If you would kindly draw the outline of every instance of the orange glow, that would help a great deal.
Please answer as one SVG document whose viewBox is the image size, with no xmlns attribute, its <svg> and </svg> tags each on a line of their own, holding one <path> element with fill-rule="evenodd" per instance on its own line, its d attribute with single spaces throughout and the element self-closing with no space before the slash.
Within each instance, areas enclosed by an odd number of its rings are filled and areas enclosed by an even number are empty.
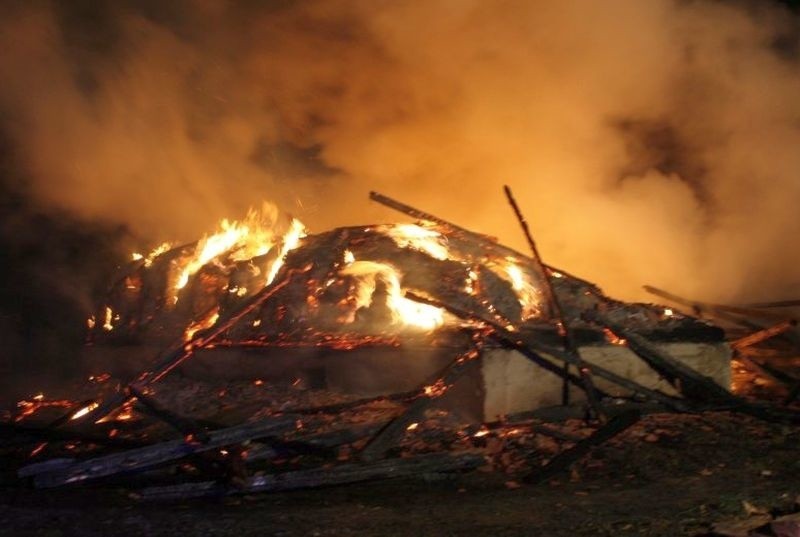
<svg viewBox="0 0 800 537">
<path fill-rule="evenodd" d="M 97 402 L 93 402 L 79 410 L 74 414 L 70 418 L 70 420 L 74 420 L 79 419 L 83 417 L 100 406 Z"/>
<path fill-rule="evenodd" d="M 214 325 L 219 318 L 218 307 L 214 307 L 209 313 L 199 320 L 191 323 L 184 333 L 184 341 L 190 341 L 198 331 L 207 329 Z"/>
<path fill-rule="evenodd" d="M 408 431 L 412 431 L 418 428 L 419 427 L 419 423 L 415 422 L 408 425 L 409 426 L 405 429 Z"/>
<path fill-rule="evenodd" d="M 373 296 L 379 280 L 385 285 L 387 292 L 387 299 L 386 304 L 391 312 L 393 324 L 401 325 L 430 331 L 444 325 L 444 313 L 442 309 L 410 300 L 404 297 L 401 285 L 402 274 L 390 264 L 370 261 L 354 261 L 341 270 L 339 274 L 352 276 L 357 280 L 357 286 L 355 300 L 356 310 L 360 308 L 368 308 L 372 305 Z M 348 320 L 352 322 L 354 317 Z"/>
<path fill-rule="evenodd" d="M 614 332 L 607 328 L 602 328 L 606 339 L 610 343 L 616 345 L 626 345 L 627 341 L 623 338 L 621 338 L 614 333 Z"/>
<path fill-rule="evenodd" d="M 442 234 L 435 230 L 427 228 L 414 224 L 397 224 L 390 226 L 383 226 L 380 228 L 388 236 L 392 238 L 399 247 L 404 248 L 412 248 L 426 253 L 435 259 L 444 260 L 450 257 L 446 241 Z"/>
<path fill-rule="evenodd" d="M 527 320 L 541 315 L 540 298 L 540 292 L 531 280 L 530 275 L 518 265 L 516 259 L 512 257 L 507 257 L 501 265 L 507 276 L 517 296 L 519 302 L 522 307 L 522 320 Z"/>
<path fill-rule="evenodd" d="M 249 210 L 243 221 L 230 221 L 224 218 L 220 223 L 216 232 L 205 236 L 199 241 L 192 256 L 183 266 L 176 280 L 175 289 L 182 289 L 188 282 L 189 278 L 205 265 L 223 254 L 227 254 L 232 261 L 241 261 L 264 255 L 270 251 L 278 242 L 277 222 L 278 214 L 277 209 L 272 204 L 264 203 L 261 210 Z M 266 283 L 270 284 L 281 265 L 286 253 L 297 246 L 300 240 L 305 234 L 305 228 L 299 220 L 293 219 L 288 232 L 283 236 L 281 251 L 271 270 Z"/>
</svg>

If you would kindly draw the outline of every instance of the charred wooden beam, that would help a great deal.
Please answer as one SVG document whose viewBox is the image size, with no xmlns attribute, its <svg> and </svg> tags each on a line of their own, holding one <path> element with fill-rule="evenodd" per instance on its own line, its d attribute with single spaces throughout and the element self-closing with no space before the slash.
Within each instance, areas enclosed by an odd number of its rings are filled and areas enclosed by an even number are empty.
<svg viewBox="0 0 800 537">
<path fill-rule="evenodd" d="M 26 436 L 40 441 L 77 442 L 120 448 L 142 447 L 148 443 L 130 439 L 111 437 L 93 432 L 77 431 L 63 428 L 41 427 L 9 422 L 0 422 L 0 432 L 6 437 Z"/>
<path fill-rule="evenodd" d="M 504 191 L 526 238 L 536 269 L 540 272 L 541 279 L 544 283 L 543 288 L 562 337 L 565 351 L 577 365 L 578 371 L 583 384 L 587 399 L 597 418 L 604 422 L 605 418 L 601 409 L 590 371 L 585 365 L 583 360 L 579 355 L 573 332 L 564 315 L 560 300 L 554 291 L 552 282 L 542 260 L 526 220 L 517 203 L 509 186 L 505 185 Z M 564 366 L 565 373 L 562 394 L 562 403 L 565 405 L 569 404 L 569 384 L 566 376 L 569 372 L 569 363 L 565 361 Z"/>
<path fill-rule="evenodd" d="M 373 461 L 383 456 L 387 451 L 398 443 L 408 428 L 412 423 L 422 421 L 426 410 L 432 402 L 440 397 L 460 378 L 467 372 L 476 368 L 480 363 L 480 342 L 477 347 L 456 358 L 434 382 L 424 384 L 418 391 L 418 396 L 401 415 L 392 420 L 371 439 L 360 452 L 360 458 L 365 461 Z"/>
<path fill-rule="evenodd" d="M 731 342 L 731 347 L 735 350 L 740 350 L 763 342 L 788 331 L 797 325 L 797 321 L 790 319 L 778 323 L 767 328 L 756 332 Z"/>
<path fill-rule="evenodd" d="M 236 494 L 248 494 L 262 492 L 273 492 L 338 485 L 374 480 L 398 478 L 433 472 L 439 473 L 470 470 L 484 464 L 484 456 L 472 453 L 456 454 L 443 454 L 438 453 L 417 456 L 410 458 L 386 459 L 368 463 L 354 463 L 274 474 L 250 477 L 243 485 L 238 487 L 213 481 L 147 488 L 139 492 L 139 497 L 146 501 L 160 501 L 179 500 L 202 497 L 217 497 Z"/>
<path fill-rule="evenodd" d="M 202 428 L 200 424 L 186 417 L 178 415 L 159 404 L 155 399 L 144 393 L 142 389 L 135 384 L 129 384 L 128 390 L 136 399 L 150 414 L 159 419 L 186 437 L 192 438 L 203 443 L 209 442 L 208 433 Z"/>
<path fill-rule="evenodd" d="M 738 402 L 738 398 L 709 378 L 697 372 L 660 349 L 644 337 L 626 328 L 618 323 L 613 322 L 607 317 L 598 312 L 594 312 L 589 318 L 607 328 L 619 337 L 626 340 L 626 345 L 656 371 L 675 384 L 681 393 L 688 399 L 699 401 L 725 404 Z"/>
<path fill-rule="evenodd" d="M 770 320 L 774 322 L 782 321 L 786 319 L 785 315 L 770 311 L 765 311 L 750 307 L 734 306 L 704 302 L 703 301 L 691 300 L 652 286 L 646 285 L 642 287 L 647 292 L 668 300 L 672 302 L 686 306 L 695 310 L 708 311 L 725 319 L 730 320 L 734 319 L 724 316 L 724 314 L 732 314 L 754 319 Z"/>
<path fill-rule="evenodd" d="M 82 461 L 60 471 L 38 475 L 33 482 L 37 487 L 46 488 L 83 482 L 125 472 L 139 471 L 192 455 L 234 444 L 281 434 L 294 429 L 296 424 L 296 416 L 282 416 L 256 422 L 243 424 L 209 433 L 209 440 L 205 443 L 194 442 L 183 439 L 170 441 Z"/>
<path fill-rule="evenodd" d="M 640 420 L 641 415 L 636 409 L 616 416 L 612 418 L 588 437 L 580 441 L 570 448 L 558 454 L 544 466 L 533 471 L 524 478 L 525 482 L 533 484 L 540 483 L 549 479 L 566 469 L 584 456 L 595 447 L 604 443 L 628 429 Z"/>
</svg>

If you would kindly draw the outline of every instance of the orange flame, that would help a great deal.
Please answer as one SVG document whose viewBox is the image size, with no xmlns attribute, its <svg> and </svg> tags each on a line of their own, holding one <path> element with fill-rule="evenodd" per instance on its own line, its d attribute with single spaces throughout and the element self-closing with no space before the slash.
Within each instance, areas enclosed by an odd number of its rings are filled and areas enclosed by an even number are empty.
<svg viewBox="0 0 800 537">
<path fill-rule="evenodd" d="M 404 248 L 412 248 L 426 253 L 436 259 L 445 260 L 451 257 L 449 251 L 446 240 L 438 231 L 420 226 L 415 224 L 397 224 L 390 226 L 383 226 L 381 229 L 386 235 L 392 238 L 399 247 Z"/>
<path fill-rule="evenodd" d="M 370 261 L 354 261 L 340 271 L 341 275 L 353 276 L 358 283 L 355 299 L 356 308 L 367 308 L 371 306 L 374 293 L 379 280 L 387 287 L 387 305 L 391 313 L 393 323 L 430 331 L 435 329 L 444 324 L 444 311 L 439 308 L 407 299 L 403 295 L 401 284 L 402 275 L 396 268 L 389 264 Z"/>
</svg>

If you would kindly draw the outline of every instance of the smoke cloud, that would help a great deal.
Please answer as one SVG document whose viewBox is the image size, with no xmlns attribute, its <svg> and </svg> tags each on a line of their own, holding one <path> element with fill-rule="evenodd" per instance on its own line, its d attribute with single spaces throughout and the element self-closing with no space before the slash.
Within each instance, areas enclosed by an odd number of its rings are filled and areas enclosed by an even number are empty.
<svg viewBox="0 0 800 537">
<path fill-rule="evenodd" d="M 795 244 L 800 233 L 800 48 L 798 15 L 777 3 L 659 0 L 535 2 L 530 0 L 390 2 L 361 1 L 249 2 L 196 0 L 169 2 L 6 2 L 0 10 L 0 124 L 36 204 L 90 221 L 123 224 L 143 243 L 195 238 L 224 216 L 237 217 L 266 198 L 319 231 L 334 226 L 395 220 L 399 217 L 367 201 L 368 190 L 377 190 L 523 249 L 525 243 L 501 193 L 503 183 L 513 188 L 547 261 L 590 279 L 621 298 L 643 298 L 639 287 L 646 282 L 699 298 L 724 301 L 777 298 L 800 291 Z"/>
</svg>

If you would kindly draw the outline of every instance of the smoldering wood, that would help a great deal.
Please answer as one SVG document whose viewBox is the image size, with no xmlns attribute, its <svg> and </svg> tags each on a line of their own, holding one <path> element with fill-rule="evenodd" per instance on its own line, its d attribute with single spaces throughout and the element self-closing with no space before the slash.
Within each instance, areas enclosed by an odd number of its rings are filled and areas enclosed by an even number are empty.
<svg viewBox="0 0 800 537">
<path fill-rule="evenodd" d="M 472 470 L 484 463 L 484 456 L 475 453 L 449 454 L 436 453 L 407 458 L 385 459 L 367 463 L 354 463 L 258 476 L 249 477 L 241 487 L 212 481 L 146 488 L 138 493 L 139 498 L 145 501 L 160 501 L 179 500 L 203 497 L 217 497 L 238 494 L 246 494 L 262 492 L 274 492 L 337 485 L 375 480 L 406 477 L 433 472 L 439 473 Z"/>
<path fill-rule="evenodd" d="M 143 388 L 167 374 L 194 354 L 196 350 L 203 347 L 215 338 L 227 330 L 245 316 L 290 283 L 294 276 L 308 271 L 311 267 L 307 266 L 301 269 L 291 269 L 284 271 L 283 277 L 251 297 L 237 310 L 233 311 L 224 319 L 217 322 L 213 327 L 208 330 L 200 332 L 187 342 L 180 342 L 173 347 L 158 364 L 149 369 L 144 371 L 133 381 Z M 113 397 L 105 401 L 81 419 L 87 421 L 96 421 L 108 415 L 130 399 L 131 395 L 126 390 L 122 390 Z"/>
<path fill-rule="evenodd" d="M 202 426 L 194 420 L 177 414 L 167 409 L 157 402 L 154 398 L 147 395 L 135 384 L 129 384 L 128 390 L 132 396 L 134 396 L 139 403 L 145 407 L 148 413 L 165 423 L 186 437 L 191 437 L 202 443 L 208 442 L 209 438 L 208 434 Z"/>
<path fill-rule="evenodd" d="M 295 428 L 297 416 L 281 416 L 210 432 L 208 443 L 188 442 L 184 439 L 170 441 L 95 458 L 80 462 L 62 471 L 38 475 L 33 483 L 40 488 L 46 488 L 89 481 L 118 473 L 139 471 L 195 454 L 251 440 L 283 434 Z"/>
<path fill-rule="evenodd" d="M 598 418 L 602 420 L 604 419 L 590 371 L 585 365 L 578 352 L 573 332 L 569 323 L 566 318 L 559 298 L 555 292 L 547 270 L 544 265 L 526 220 L 519 207 L 509 186 L 505 185 L 504 191 L 524 234 L 533 258 L 534 265 L 539 272 L 544 285 L 542 287 L 545 293 L 555 319 L 559 326 L 563 341 L 565 351 L 577 365 L 578 371 L 589 403 Z M 569 372 L 569 363 L 565 362 L 564 366 L 565 374 L 563 384 L 562 401 L 565 406 L 569 403 L 569 385 L 566 376 Z"/>
<path fill-rule="evenodd" d="M 797 325 L 797 321 L 791 319 L 780 322 L 767 328 L 748 335 L 738 339 L 730 343 L 731 347 L 736 350 L 740 350 L 761 343 L 786 332 Z"/>
<path fill-rule="evenodd" d="M 398 443 L 411 423 L 423 421 L 425 410 L 453 384 L 466 373 L 474 369 L 480 365 L 480 349 L 476 349 L 456 358 L 433 383 L 426 383 L 421 386 L 417 397 L 402 414 L 392 420 L 371 439 L 360 452 L 360 458 L 365 461 L 373 461 L 383 456 L 385 452 Z M 429 397 L 425 392 L 425 388 L 431 384 L 443 386 L 444 390 L 435 392 Z M 476 356 L 469 355 L 476 352 Z"/>
<path fill-rule="evenodd" d="M 563 471 L 583 457 L 593 449 L 618 435 L 637 423 L 641 418 L 640 412 L 636 410 L 631 410 L 615 416 L 585 439 L 578 442 L 572 447 L 558 454 L 544 466 L 536 469 L 525 476 L 524 481 L 532 484 L 541 483 Z"/>
</svg>

